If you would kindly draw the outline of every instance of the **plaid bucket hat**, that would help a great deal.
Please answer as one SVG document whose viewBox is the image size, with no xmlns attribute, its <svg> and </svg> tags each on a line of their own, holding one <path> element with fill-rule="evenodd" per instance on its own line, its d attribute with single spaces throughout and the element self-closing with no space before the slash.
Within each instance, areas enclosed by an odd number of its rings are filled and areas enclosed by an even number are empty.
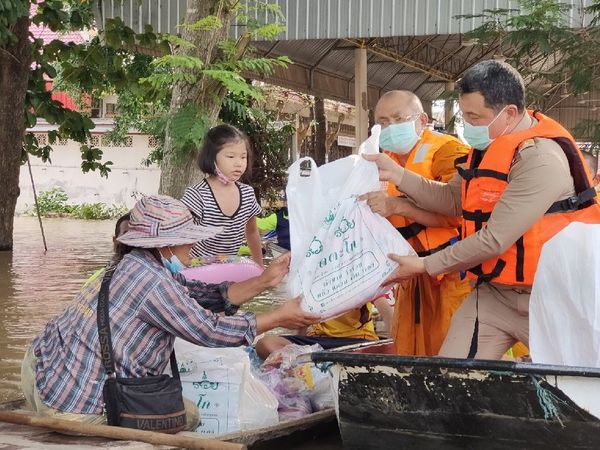
<svg viewBox="0 0 600 450">
<path fill-rule="evenodd" d="M 116 239 L 121 243 L 132 247 L 149 248 L 156 248 L 190 244 L 210 238 L 222 231 L 222 227 L 208 227 L 196 225 L 189 209 L 180 201 L 168 196 L 160 195 L 155 195 L 142 198 L 136 203 L 131 212 L 128 231 Z"/>
</svg>

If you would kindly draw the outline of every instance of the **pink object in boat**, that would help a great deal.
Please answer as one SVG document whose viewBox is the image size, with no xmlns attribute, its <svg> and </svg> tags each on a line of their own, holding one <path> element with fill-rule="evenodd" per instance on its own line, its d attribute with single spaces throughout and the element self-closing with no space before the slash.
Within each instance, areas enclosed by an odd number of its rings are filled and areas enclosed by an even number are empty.
<svg viewBox="0 0 600 450">
<path fill-rule="evenodd" d="M 251 278 L 261 275 L 264 269 L 250 259 L 245 259 L 238 262 L 228 262 L 207 264 L 202 266 L 184 269 L 181 273 L 188 279 L 197 280 L 206 283 L 220 283 L 226 281 L 238 282 L 245 281 Z"/>
</svg>

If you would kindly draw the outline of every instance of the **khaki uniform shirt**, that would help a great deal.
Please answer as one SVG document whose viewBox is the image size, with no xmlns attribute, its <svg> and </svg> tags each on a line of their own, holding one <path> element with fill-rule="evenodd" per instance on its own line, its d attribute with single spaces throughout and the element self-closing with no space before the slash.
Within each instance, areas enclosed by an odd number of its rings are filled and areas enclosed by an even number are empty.
<svg viewBox="0 0 600 450">
<path fill-rule="evenodd" d="M 476 233 L 441 251 L 426 257 L 424 261 L 427 272 L 431 275 L 465 270 L 502 254 L 538 221 L 553 203 L 574 195 L 574 185 L 566 156 L 560 146 L 550 139 L 535 138 L 530 145 L 523 148 L 517 155 L 508 175 L 508 185 L 495 207 L 486 226 Z M 451 216 L 460 216 L 462 212 L 461 203 L 461 178 L 458 174 L 447 183 L 442 183 L 429 180 L 409 171 L 404 171 L 397 189 L 403 192 L 424 209 Z M 537 121 L 526 114 L 513 131 L 519 131 L 534 126 Z"/>
</svg>

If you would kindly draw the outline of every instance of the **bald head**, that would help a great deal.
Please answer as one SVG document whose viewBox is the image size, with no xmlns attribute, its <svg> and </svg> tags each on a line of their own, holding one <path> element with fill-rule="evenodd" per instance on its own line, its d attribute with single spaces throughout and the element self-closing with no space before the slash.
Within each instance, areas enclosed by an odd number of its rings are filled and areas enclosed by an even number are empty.
<svg viewBox="0 0 600 450">
<path fill-rule="evenodd" d="M 417 119 L 417 127 L 419 132 L 427 125 L 428 117 L 424 112 L 422 104 L 420 100 L 413 92 L 402 90 L 394 90 L 386 93 L 380 98 L 375 108 L 375 121 L 383 127 L 396 123 Z"/>
</svg>

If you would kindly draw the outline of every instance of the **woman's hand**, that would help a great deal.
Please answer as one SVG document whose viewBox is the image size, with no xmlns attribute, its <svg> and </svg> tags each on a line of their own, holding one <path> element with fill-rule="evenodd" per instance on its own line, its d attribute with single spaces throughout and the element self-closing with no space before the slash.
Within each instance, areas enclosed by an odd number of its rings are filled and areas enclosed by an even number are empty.
<svg viewBox="0 0 600 450">
<path fill-rule="evenodd" d="M 389 254 L 388 257 L 393 261 L 399 264 L 399 267 L 387 277 L 382 284 L 384 286 L 392 285 L 404 280 L 409 279 L 415 276 L 426 272 L 425 266 L 423 258 L 416 256 L 400 256 L 393 254 Z"/>
<path fill-rule="evenodd" d="M 375 162 L 379 170 L 379 177 L 381 181 L 389 181 L 396 185 L 399 185 L 404 172 L 404 168 L 391 159 L 389 156 L 383 153 L 377 154 L 363 154 L 362 156 L 365 160 Z"/>
<path fill-rule="evenodd" d="M 264 284 L 266 288 L 274 287 L 278 285 L 289 271 L 289 266 L 291 257 L 289 252 L 274 259 L 271 263 L 263 272 L 259 277 Z"/>
<path fill-rule="evenodd" d="M 275 310 L 269 313 L 261 314 L 256 316 L 257 324 L 257 335 L 277 327 L 282 327 L 290 329 L 300 329 L 321 321 L 320 316 L 303 311 L 300 307 L 300 297 L 287 301 L 281 306 Z"/>
<path fill-rule="evenodd" d="M 301 298 L 296 296 L 296 298 L 285 302 L 282 306 L 274 312 L 279 314 L 279 326 L 293 330 L 303 328 L 320 321 L 321 317 L 318 315 L 306 312 L 300 308 Z"/>
<path fill-rule="evenodd" d="M 287 253 L 275 259 L 271 263 L 260 275 L 241 282 L 233 283 L 228 288 L 227 296 L 231 304 L 240 305 L 251 299 L 255 296 L 260 294 L 266 290 L 279 284 L 285 275 L 289 272 L 290 254 Z"/>
</svg>

